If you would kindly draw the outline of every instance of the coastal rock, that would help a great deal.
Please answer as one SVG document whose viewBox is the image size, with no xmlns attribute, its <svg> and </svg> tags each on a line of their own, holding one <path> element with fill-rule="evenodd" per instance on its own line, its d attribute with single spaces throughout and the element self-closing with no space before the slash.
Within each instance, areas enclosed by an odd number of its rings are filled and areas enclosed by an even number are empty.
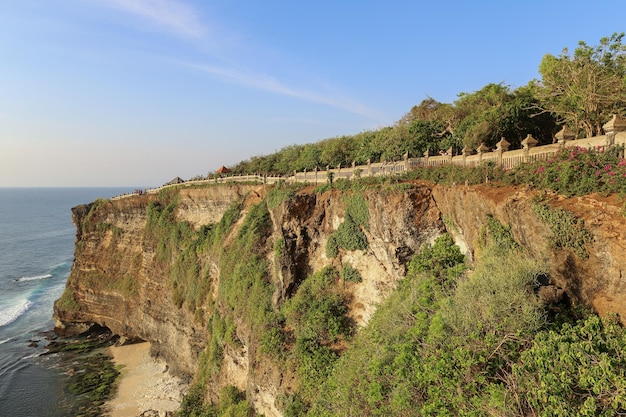
<svg viewBox="0 0 626 417">
<path fill-rule="evenodd" d="M 477 244 L 489 215 L 508 226 L 514 239 L 529 256 L 546 266 L 549 279 L 538 291 L 543 300 L 556 303 L 564 299 L 590 306 L 601 314 L 617 314 L 626 325 L 626 279 L 622 279 L 622 265 L 626 265 L 626 243 L 621 232 L 626 225 L 620 202 L 613 198 L 595 196 L 571 198 L 548 196 L 545 202 L 555 208 L 561 207 L 581 219 L 595 239 L 585 247 L 590 256 L 583 259 L 571 250 L 553 248 L 550 228 L 532 209 L 534 192 L 525 188 L 477 186 L 442 186 L 416 182 L 394 190 L 366 189 L 360 193 L 367 204 L 369 223 L 364 231 L 368 242 L 367 250 L 341 252 L 335 259 L 328 258 L 325 248 L 329 238 L 346 219 L 346 205 L 341 191 L 334 189 L 321 193 L 307 187 L 270 209 L 271 229 L 263 250 L 273 272 L 274 306 L 291 297 L 306 277 L 328 265 L 338 267 L 349 262 L 359 273 L 363 282 L 344 286 L 351 302 L 349 314 L 357 325 L 365 327 L 378 306 L 393 290 L 405 274 L 408 260 L 425 243 L 432 242 L 447 229 L 470 260 L 477 256 Z M 148 208 L 159 196 L 150 194 L 75 207 L 72 212 L 77 231 L 75 259 L 64 296 L 55 304 L 54 315 L 59 331 L 73 332 L 96 323 L 127 339 L 150 341 L 152 354 L 166 361 L 171 372 L 190 381 L 198 367 L 200 353 L 205 349 L 209 336 L 206 324 L 201 317 L 176 303 L 172 293 L 169 275 L 170 266 L 159 261 L 157 244 L 145 234 Z M 232 385 L 245 392 L 257 411 L 267 416 L 280 416 L 279 397 L 293 389 L 294 378 L 266 360 L 239 325 L 236 335 L 240 347 L 224 349 L 221 371 L 213 376 L 208 393 L 210 398 L 218 398 L 221 386 Z M 237 234 L 247 209 L 266 197 L 266 185 L 226 185 L 201 188 L 182 188 L 169 191 L 177 200 L 174 216 L 178 221 L 187 221 L 195 230 L 218 221 L 233 202 L 243 202 L 244 211 L 230 236 L 225 237 L 224 246 Z M 218 298 L 219 272 L 216 260 L 203 259 L 210 274 L 213 302 Z M 267 255 L 276 241 L 284 243 L 284 254 L 279 257 Z M 250 318 L 237 318 L 243 322 Z"/>
</svg>

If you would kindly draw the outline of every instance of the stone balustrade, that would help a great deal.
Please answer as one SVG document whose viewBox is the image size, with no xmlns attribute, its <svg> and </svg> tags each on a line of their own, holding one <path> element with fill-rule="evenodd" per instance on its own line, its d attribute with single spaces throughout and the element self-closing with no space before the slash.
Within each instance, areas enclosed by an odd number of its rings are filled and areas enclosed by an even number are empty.
<svg viewBox="0 0 626 417">
<path fill-rule="evenodd" d="M 468 167 L 472 167 L 485 162 L 492 162 L 506 170 L 511 169 L 520 164 L 532 161 L 547 160 L 554 154 L 564 147 L 580 147 L 590 149 L 602 149 L 616 145 L 626 145 L 626 120 L 615 114 L 603 127 L 605 135 L 582 139 L 575 139 L 575 133 L 565 126 L 555 136 L 555 141 L 551 144 L 537 147 L 538 141 L 529 134 L 521 143 L 522 149 L 509 150 L 510 144 L 504 137 L 496 144 L 496 148 L 491 150 L 483 143 L 476 149 L 464 148 L 459 155 L 453 155 L 452 148 L 440 155 L 430 156 L 427 150 L 422 157 L 410 158 L 407 152 L 401 161 L 373 163 L 369 160 L 366 165 L 357 165 L 353 162 L 350 167 L 342 167 L 341 164 L 334 168 L 326 166 L 324 170 L 315 169 L 311 171 L 294 172 L 289 176 L 269 176 L 256 174 L 236 175 L 231 175 L 202 180 L 188 181 L 181 184 L 168 185 L 153 189 L 146 190 L 147 193 L 155 193 L 164 188 L 176 186 L 187 186 L 217 183 L 244 182 L 253 182 L 267 184 L 274 184 L 282 181 L 290 183 L 300 182 L 318 184 L 328 182 L 330 172 L 334 179 L 349 179 L 365 177 L 392 175 L 404 172 L 419 167 L 431 167 L 447 164 L 452 164 Z"/>
</svg>

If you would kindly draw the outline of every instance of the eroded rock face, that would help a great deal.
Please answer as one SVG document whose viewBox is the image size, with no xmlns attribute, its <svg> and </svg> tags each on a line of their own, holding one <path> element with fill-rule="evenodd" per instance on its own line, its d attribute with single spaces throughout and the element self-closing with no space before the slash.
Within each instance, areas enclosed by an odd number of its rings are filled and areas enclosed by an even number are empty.
<svg viewBox="0 0 626 417">
<path fill-rule="evenodd" d="M 403 191 L 370 189 L 363 192 L 369 213 L 369 226 L 365 232 L 369 247 L 362 251 L 343 251 L 334 259 L 327 258 L 325 248 L 329 237 L 346 218 L 343 194 L 337 190 L 321 193 L 306 189 L 271 210 L 272 230 L 264 249 L 273 270 L 274 292 L 273 302 L 278 305 L 293 294 L 306 276 L 330 264 L 338 268 L 349 262 L 361 275 L 364 282 L 345 284 L 350 296 L 350 315 L 358 325 L 365 326 L 378 305 L 385 299 L 405 273 L 408 260 L 426 242 L 431 242 L 447 228 L 471 260 L 475 254 L 477 241 L 488 214 L 511 227 L 512 236 L 531 256 L 547 266 L 550 283 L 539 291 L 545 299 L 559 300 L 566 294 L 571 300 L 589 305 L 602 314 L 617 313 L 626 322 L 626 279 L 622 279 L 626 256 L 623 230 L 626 222 L 618 199 L 591 197 L 566 199 L 553 196 L 548 199 L 550 205 L 564 208 L 582 219 L 595 240 L 587 247 L 590 257 L 582 259 L 569 250 L 557 250 L 551 247 L 549 227 L 530 208 L 533 192 L 523 188 L 447 187 L 417 183 Z M 75 259 L 67 285 L 79 307 L 56 303 L 54 315 L 59 327 L 71 331 L 92 323 L 108 327 L 114 333 L 127 338 L 151 341 L 155 354 L 162 356 L 177 374 L 191 376 L 196 372 L 199 353 L 205 348 L 208 337 L 206 327 L 185 308 L 177 308 L 172 299 L 168 265 L 157 262 L 155 243 L 146 239 L 147 207 L 157 196 L 142 195 L 104 203 L 95 211 L 88 205 L 73 208 L 73 217 L 77 230 Z M 257 410 L 268 416 L 279 416 L 278 397 L 293 388 L 293 375 L 287 375 L 258 353 L 258 347 L 244 344 L 238 349 L 226 349 L 218 384 L 234 385 L 245 391 Z M 247 200 L 246 206 L 260 201 L 265 195 L 265 186 L 232 186 L 179 189 L 176 219 L 187 221 L 195 228 L 218 221 L 233 201 Z M 284 242 L 285 254 L 277 259 L 271 246 L 280 239 Z M 219 271 L 215 265 L 211 273 L 214 283 L 218 282 Z M 248 335 L 238 334 L 240 341 L 249 340 Z"/>
<path fill-rule="evenodd" d="M 145 238 L 148 205 L 157 198 L 153 195 L 141 195 L 103 203 L 98 202 L 76 207 L 72 210 L 73 221 L 77 229 L 75 258 L 67 284 L 80 308 L 68 308 L 56 303 L 54 310 L 54 317 L 59 331 L 80 332 L 92 322 L 107 327 L 114 333 L 126 338 L 150 341 L 154 355 L 162 356 L 175 374 L 190 377 L 195 373 L 199 353 L 205 346 L 207 337 L 206 330 L 186 309 L 176 307 L 173 302 L 169 277 L 169 266 L 155 260 L 155 246 Z M 178 194 L 178 207 L 175 213 L 176 219 L 188 221 L 194 227 L 216 222 L 234 201 L 240 200 L 249 193 L 256 193 L 260 186 L 218 186 L 204 189 L 182 189 Z M 92 210 L 93 204 L 100 204 L 97 210 Z"/>
<path fill-rule="evenodd" d="M 431 242 L 445 230 L 439 211 L 433 203 L 429 189 L 425 187 L 416 187 L 405 192 L 383 193 L 378 190 L 366 191 L 363 196 L 369 209 L 369 228 L 365 232 L 368 243 L 367 250 L 343 252 L 335 259 L 328 259 L 325 249 L 329 237 L 345 219 L 345 206 L 340 192 L 336 191 L 320 194 L 301 193 L 274 210 L 272 214 L 276 237 L 284 239 L 288 255 L 279 269 L 275 299 L 280 300 L 290 296 L 302 280 L 330 263 L 340 269 L 343 263 L 349 263 L 361 274 L 363 282 L 353 287 L 351 315 L 358 325 L 366 325 L 377 307 L 395 287 L 396 283 L 406 274 L 406 262 L 425 242 Z"/>
<path fill-rule="evenodd" d="M 618 314 L 622 322 L 626 325 L 626 281 L 623 277 L 626 265 L 626 218 L 623 214 L 622 204 L 616 196 L 602 197 L 597 195 L 567 198 L 556 195 L 548 195 L 546 203 L 555 208 L 563 208 L 584 221 L 585 228 L 593 235 L 593 242 L 585 246 L 590 257 L 583 259 L 568 249 L 555 249 L 551 243 L 552 233 L 548 225 L 532 209 L 532 198 L 536 193 L 523 188 L 502 187 L 496 188 L 481 186 L 469 187 L 461 186 L 451 187 L 435 186 L 432 191 L 433 198 L 444 219 L 450 219 L 456 226 L 449 230 L 472 255 L 481 228 L 485 225 L 486 215 L 490 214 L 504 224 L 510 226 L 513 237 L 531 257 L 545 265 L 557 298 L 563 295 L 559 292 L 563 290 L 572 301 L 592 307 L 601 315 Z"/>
</svg>

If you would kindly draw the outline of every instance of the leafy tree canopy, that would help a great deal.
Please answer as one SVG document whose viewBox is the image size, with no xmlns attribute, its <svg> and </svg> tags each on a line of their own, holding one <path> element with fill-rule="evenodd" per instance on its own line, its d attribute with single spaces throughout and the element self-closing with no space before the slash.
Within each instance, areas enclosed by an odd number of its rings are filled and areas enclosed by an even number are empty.
<svg viewBox="0 0 626 417">
<path fill-rule="evenodd" d="M 615 33 L 611 36 L 602 38 L 598 46 L 590 46 L 581 40 L 572 55 L 566 47 L 558 57 L 548 54 L 544 56 L 538 69 L 543 80 L 534 82 L 536 93 L 544 110 L 553 114 L 562 122 L 568 124 L 573 130 L 582 130 L 587 138 L 602 134 L 602 125 L 608 121 L 612 114 L 622 112 L 626 106 L 626 46 L 622 45 L 623 33 Z"/>
<path fill-rule="evenodd" d="M 491 148 L 504 136 L 515 149 L 527 134 L 531 134 L 542 144 L 551 143 L 556 132 L 563 123 L 589 137 L 602 134 L 602 125 L 610 119 L 611 115 L 626 110 L 626 46 L 622 45 L 623 33 L 602 38 L 598 46 L 591 46 L 581 41 L 572 54 L 566 48 L 559 56 L 545 55 L 539 67 L 542 78 L 514 90 L 504 83 L 491 83 L 474 92 L 461 92 L 454 103 L 441 103 L 430 97 L 413 107 L 392 126 L 345 136 L 324 139 L 318 143 L 288 146 L 273 154 L 253 157 L 233 167 L 233 173 L 253 173 L 282 174 L 303 170 L 324 169 L 327 165 L 332 167 L 383 161 L 400 160 L 407 152 L 411 157 L 421 156 L 427 151 L 432 155 L 452 148 L 456 153 L 466 146 L 473 150 L 482 143 Z"/>
</svg>

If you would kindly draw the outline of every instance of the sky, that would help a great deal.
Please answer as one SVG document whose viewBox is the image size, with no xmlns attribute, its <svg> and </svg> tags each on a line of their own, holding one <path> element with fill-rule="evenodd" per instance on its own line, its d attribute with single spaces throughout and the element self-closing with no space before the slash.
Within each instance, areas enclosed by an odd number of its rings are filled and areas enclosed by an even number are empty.
<svg viewBox="0 0 626 417">
<path fill-rule="evenodd" d="M 459 93 L 476 91 L 490 83 L 502 83 L 514 89 L 540 77 L 537 69 L 544 54 L 559 55 L 565 47 L 574 50 L 580 40 L 596 46 L 601 38 L 625 30 L 624 7 L 621 1 L 556 1 L 350 0 L 283 1 L 279 0 L 0 0 L 0 187 L 115 186 L 138 188 L 159 186 L 177 176 L 187 180 L 256 156 L 270 154 L 290 145 L 310 143 L 393 125 L 416 104 L 427 98 L 453 104 Z"/>
</svg>

